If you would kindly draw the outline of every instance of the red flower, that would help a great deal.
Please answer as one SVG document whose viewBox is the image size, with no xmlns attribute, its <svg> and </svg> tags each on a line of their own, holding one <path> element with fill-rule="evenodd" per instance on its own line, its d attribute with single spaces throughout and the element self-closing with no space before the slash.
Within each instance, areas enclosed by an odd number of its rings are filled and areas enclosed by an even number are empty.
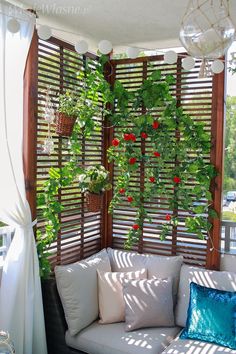
<svg viewBox="0 0 236 354">
<path fill-rule="evenodd" d="M 155 177 L 150 177 L 149 180 L 152 184 L 153 183 L 155 182 Z"/>
<path fill-rule="evenodd" d="M 130 140 L 132 140 L 134 143 L 136 140 L 136 136 L 132 133 L 129 134 Z"/>
<path fill-rule="evenodd" d="M 132 201 L 133 203 L 133 197 L 132 196 L 128 196 L 127 199 L 127 201 L 131 203 Z"/>
<path fill-rule="evenodd" d="M 171 219 L 171 215 L 167 214 L 166 213 L 165 219 L 168 221 L 172 220 Z"/>
<path fill-rule="evenodd" d="M 158 121 L 154 121 L 152 125 L 153 129 L 158 129 L 159 125 L 159 122 Z"/>
<path fill-rule="evenodd" d="M 129 164 L 133 165 L 134 164 L 136 163 L 137 159 L 134 157 L 133 157 L 129 159 Z"/>
<path fill-rule="evenodd" d="M 145 139 L 148 138 L 148 134 L 145 132 L 141 132 L 141 138 Z"/>
<path fill-rule="evenodd" d="M 123 188 L 122 187 L 119 191 L 120 194 L 124 194 L 125 193 L 125 189 Z"/>
<path fill-rule="evenodd" d="M 160 157 L 160 153 L 156 151 L 153 153 L 155 157 Z"/>
<path fill-rule="evenodd" d="M 137 224 L 135 224 L 131 227 L 135 230 L 137 230 L 141 227 Z"/>
<path fill-rule="evenodd" d="M 174 182 L 174 183 L 178 184 L 182 181 L 181 180 L 178 176 L 174 176 L 173 180 Z"/>
<path fill-rule="evenodd" d="M 119 140 L 116 138 L 112 140 L 112 145 L 116 147 L 117 146 L 119 145 Z"/>
<path fill-rule="evenodd" d="M 125 141 L 126 141 L 130 140 L 130 134 L 125 133 L 124 136 L 123 136 Z"/>
</svg>

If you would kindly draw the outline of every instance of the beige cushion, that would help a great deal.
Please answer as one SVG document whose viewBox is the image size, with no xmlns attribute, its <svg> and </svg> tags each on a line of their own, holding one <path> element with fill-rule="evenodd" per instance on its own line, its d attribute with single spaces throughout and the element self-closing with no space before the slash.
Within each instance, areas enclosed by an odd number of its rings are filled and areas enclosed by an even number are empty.
<svg viewBox="0 0 236 354">
<path fill-rule="evenodd" d="M 220 270 L 225 271 L 235 272 L 236 274 L 236 255 L 230 254 L 223 254 L 222 253 L 221 258 Z"/>
<path fill-rule="evenodd" d="M 69 265 L 55 267 L 55 271 L 57 286 L 63 307 L 69 331 L 71 335 L 74 335 L 97 319 L 98 315 L 97 277 L 97 269 L 105 271 L 111 271 L 110 262 L 106 250 L 102 250 L 102 251 L 85 260 Z"/>
<path fill-rule="evenodd" d="M 140 269 L 144 267 L 146 268 L 148 273 L 147 276 L 149 280 L 154 277 L 159 278 L 173 278 L 173 294 L 175 298 L 177 296 L 179 279 L 180 271 L 183 260 L 183 256 L 169 256 L 171 257 L 152 255 L 146 255 L 140 254 L 133 252 L 129 252 L 121 250 L 116 250 L 109 248 L 107 250 L 110 259 L 112 271 L 128 271 Z"/>
<path fill-rule="evenodd" d="M 186 323 L 188 306 L 189 304 L 190 284 L 192 281 L 200 285 L 216 289 L 230 291 L 236 291 L 236 273 L 228 272 L 211 271 L 203 268 L 194 267 L 183 265 L 181 269 L 179 286 L 178 299 L 176 309 L 176 324 L 180 326 L 185 327 Z"/>
<path fill-rule="evenodd" d="M 124 322 L 104 325 L 96 322 L 83 330 L 77 336 L 71 336 L 67 330 L 66 336 L 66 343 L 71 347 L 84 352 L 92 354 L 160 354 L 169 344 L 178 333 L 179 329 L 178 327 L 166 328 L 151 328 L 138 330 L 131 332 L 124 332 Z"/>
<path fill-rule="evenodd" d="M 140 328 L 151 327 L 167 327 L 174 326 L 173 302 L 172 289 L 172 279 L 154 279 L 150 280 L 146 279 L 140 280 L 124 280 L 123 291 L 125 303 L 125 321 L 126 323 L 125 330 L 129 331 Z"/>
<path fill-rule="evenodd" d="M 236 350 L 234 350 L 214 344 L 206 342 L 194 340 L 188 340 L 176 339 L 164 350 L 163 354 L 220 354 L 225 353 L 232 354 L 236 354 Z"/>
<path fill-rule="evenodd" d="M 98 285 L 99 303 L 99 307 L 100 323 L 111 323 L 123 321 L 125 320 L 125 305 L 123 297 L 123 288 L 122 281 L 125 279 L 141 279 L 146 278 L 147 274 L 146 268 L 138 271 L 128 272 L 103 272 L 98 270 Z"/>
</svg>

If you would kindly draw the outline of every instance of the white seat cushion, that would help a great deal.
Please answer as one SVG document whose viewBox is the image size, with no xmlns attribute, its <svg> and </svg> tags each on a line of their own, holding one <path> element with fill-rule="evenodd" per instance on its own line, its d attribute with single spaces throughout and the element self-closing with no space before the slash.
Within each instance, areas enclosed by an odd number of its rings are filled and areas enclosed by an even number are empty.
<svg viewBox="0 0 236 354">
<path fill-rule="evenodd" d="M 206 342 L 194 340 L 188 340 L 176 339 L 166 348 L 162 354 L 220 354 L 225 353 L 232 354 L 236 354 L 236 350 L 234 350 L 214 344 Z"/>
<path fill-rule="evenodd" d="M 99 324 L 98 322 L 94 322 L 93 324 L 83 330 L 75 336 L 71 336 L 67 330 L 66 335 L 66 342 L 70 347 L 92 354 L 120 354 L 124 353 L 147 354 L 159 354 L 166 348 L 179 332 L 179 327 L 165 328 L 152 328 L 137 330 L 130 332 L 124 332 L 125 323 L 103 324 Z"/>
<path fill-rule="evenodd" d="M 236 273 L 229 272 L 215 271 L 207 270 L 203 268 L 194 267 L 186 265 L 183 265 L 181 269 L 178 295 L 178 299 L 176 309 L 176 324 L 179 326 L 184 327 L 186 326 L 187 314 L 189 304 L 190 290 L 190 283 L 193 282 L 203 286 L 220 290 L 232 291 L 236 291 Z"/>
</svg>

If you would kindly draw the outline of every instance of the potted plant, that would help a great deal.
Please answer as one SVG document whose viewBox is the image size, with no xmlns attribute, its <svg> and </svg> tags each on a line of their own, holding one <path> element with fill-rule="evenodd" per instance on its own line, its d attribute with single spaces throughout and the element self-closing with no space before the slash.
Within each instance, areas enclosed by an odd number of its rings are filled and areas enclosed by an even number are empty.
<svg viewBox="0 0 236 354">
<path fill-rule="evenodd" d="M 71 136 L 76 119 L 78 115 L 78 111 L 77 98 L 74 92 L 68 90 L 63 94 L 59 95 L 59 105 L 58 110 L 56 116 L 56 133 L 61 136 Z"/>
<path fill-rule="evenodd" d="M 109 173 L 104 167 L 100 165 L 101 166 L 90 166 L 85 169 L 83 173 L 79 175 L 79 186 L 82 191 L 86 193 L 87 206 L 89 211 L 93 212 L 97 212 L 101 210 L 103 193 L 107 190 L 111 189 L 111 184 L 109 180 Z"/>
</svg>

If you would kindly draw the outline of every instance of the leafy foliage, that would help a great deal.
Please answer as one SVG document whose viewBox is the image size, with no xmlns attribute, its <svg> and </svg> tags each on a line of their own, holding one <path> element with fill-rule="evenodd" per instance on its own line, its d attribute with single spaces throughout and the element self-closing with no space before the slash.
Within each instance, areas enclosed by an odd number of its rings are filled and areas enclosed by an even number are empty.
<svg viewBox="0 0 236 354">
<path fill-rule="evenodd" d="M 105 170 L 104 166 L 90 166 L 85 170 L 84 170 L 82 174 L 78 176 L 79 184 L 80 189 L 81 188 L 82 192 L 88 191 L 92 193 L 99 194 L 106 191 L 107 190 L 111 189 L 112 186 L 109 180 L 109 172 Z"/>
<path fill-rule="evenodd" d="M 208 164 L 204 158 L 209 152 L 211 147 L 209 134 L 202 123 L 193 121 L 189 115 L 184 114 L 182 108 L 178 106 L 176 100 L 170 92 L 175 79 L 169 75 L 164 78 L 158 69 L 147 79 L 135 93 L 127 91 L 119 81 L 115 83 L 114 90 L 116 113 L 111 117 L 113 124 L 119 124 L 124 129 L 119 129 L 108 151 L 109 161 L 115 163 L 119 168 L 118 182 L 115 187 L 113 199 L 110 206 L 110 212 L 126 197 L 131 207 L 136 209 L 135 223 L 128 233 L 128 237 L 125 245 L 128 249 L 139 240 L 144 223 L 151 221 L 144 206 L 155 197 L 164 197 L 170 188 L 173 189 L 173 197 L 170 201 L 168 209 L 173 210 L 172 216 L 166 214 L 166 220 L 163 224 L 159 237 L 163 240 L 179 222 L 177 211 L 179 209 L 185 210 L 193 216 L 186 219 L 185 225 L 188 232 L 196 234 L 199 238 L 203 238 L 203 231 L 210 231 L 211 225 L 207 216 L 216 217 L 210 205 L 212 197 L 209 191 L 211 179 L 217 175 L 214 166 Z M 133 192 L 132 182 L 138 174 L 141 165 L 145 172 L 144 190 Z M 194 203 L 203 199 L 210 201 L 199 206 Z M 188 181 L 194 181 L 195 187 L 191 189 L 187 188 Z M 166 169 L 166 161 L 172 161 L 172 168 Z M 147 141 L 152 148 L 152 151 L 144 149 Z M 155 113 L 158 109 L 161 113 L 157 120 Z M 160 178 L 164 171 L 167 182 Z M 136 224 L 139 228 L 133 228 Z"/>
<path fill-rule="evenodd" d="M 48 258 L 49 254 L 48 250 L 51 244 L 56 238 L 60 229 L 60 224 L 59 215 L 63 210 L 63 206 L 58 200 L 58 193 L 60 188 L 68 186 L 77 179 L 80 174 L 86 173 L 83 167 L 78 166 L 78 162 L 81 151 L 81 147 L 80 140 L 89 137 L 92 131 L 100 129 L 99 125 L 95 118 L 101 111 L 101 107 L 99 103 L 99 96 L 102 92 L 102 97 L 104 105 L 103 114 L 106 114 L 106 105 L 112 97 L 110 87 L 104 78 L 103 70 L 104 56 L 95 71 L 91 70 L 88 63 L 85 71 L 78 72 L 77 78 L 82 82 L 83 88 L 81 92 L 68 91 L 59 97 L 59 110 L 65 113 L 75 115 L 76 119 L 72 135 L 69 139 L 69 143 L 71 154 L 70 160 L 61 168 L 50 168 L 49 173 L 49 178 L 44 184 L 37 200 L 38 207 L 42 212 L 43 217 L 47 220 L 44 233 L 40 230 L 37 231 L 37 248 L 39 259 L 41 276 L 46 279 L 50 273 L 50 264 Z"/>
</svg>

